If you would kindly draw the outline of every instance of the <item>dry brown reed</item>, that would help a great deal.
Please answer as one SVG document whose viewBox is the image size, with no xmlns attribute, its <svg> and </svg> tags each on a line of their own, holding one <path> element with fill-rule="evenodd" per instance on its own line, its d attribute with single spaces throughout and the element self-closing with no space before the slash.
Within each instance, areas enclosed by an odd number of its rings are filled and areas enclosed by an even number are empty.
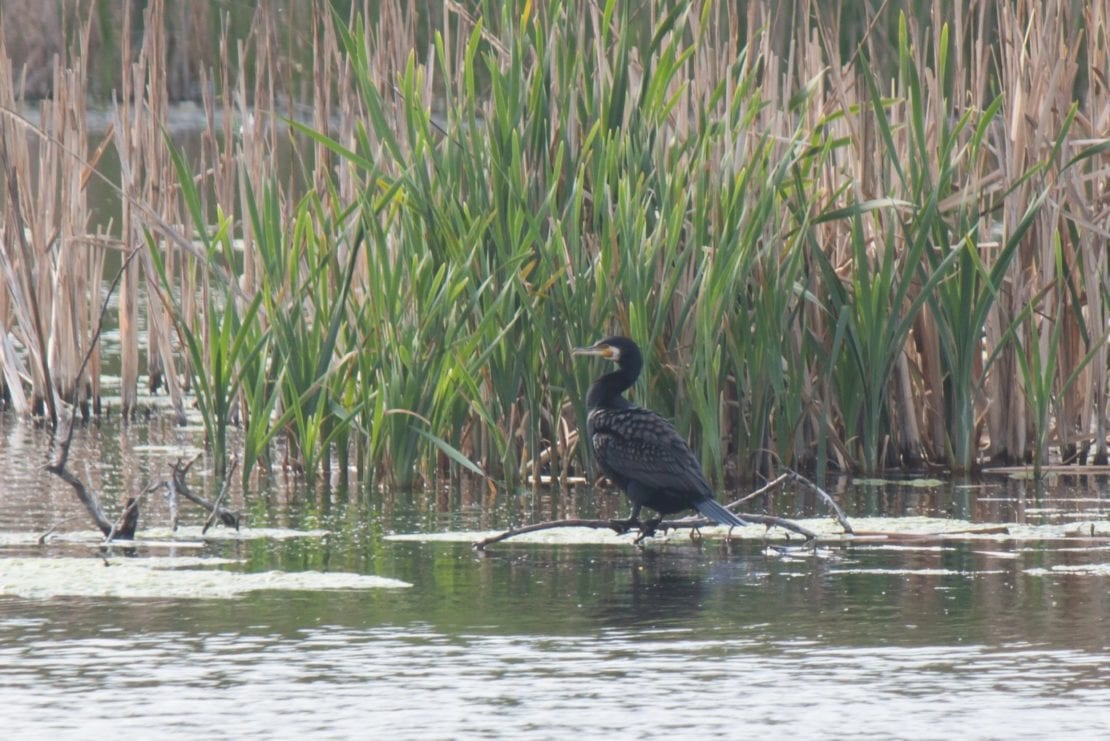
<svg viewBox="0 0 1110 741">
<path fill-rule="evenodd" d="M 98 308 L 105 244 L 90 232 L 85 188 L 89 161 L 82 59 L 90 27 L 86 24 L 75 35 L 68 68 L 56 57 L 53 64 L 53 99 L 41 102 L 38 126 L 16 116 L 19 106 L 10 60 L 0 47 L 0 102 L 4 123 L 0 139 L 0 157 L 6 180 L 0 218 L 0 249 L 6 288 L 4 307 L 12 312 L 4 318 L 6 352 L 0 358 L 14 408 L 22 412 L 45 413 L 56 426 L 59 400 L 81 405 L 87 414 L 90 397 L 99 387 L 99 379 L 77 374 L 89 345 Z M 30 400 L 24 393 L 23 381 L 15 385 L 10 380 L 25 375 L 7 334 L 14 326 L 29 369 Z M 91 371 L 99 370 L 99 353 L 94 353 Z"/>
<path fill-rule="evenodd" d="M 165 137 L 169 124 L 165 58 L 166 52 L 162 0 L 154 0 L 144 12 L 143 25 L 146 30 L 136 57 L 131 57 L 130 22 L 125 15 L 123 84 L 115 106 L 114 127 L 120 164 L 122 200 L 121 226 L 125 251 L 139 250 L 144 253 L 142 260 L 128 265 L 120 291 L 121 377 L 121 411 L 126 417 L 136 413 L 140 332 L 138 321 L 140 304 L 146 299 L 146 349 L 148 388 L 152 393 L 164 385 L 178 420 L 184 422 L 183 391 L 173 347 L 174 331 L 169 309 L 159 299 L 153 265 L 145 252 L 152 218 L 160 224 L 183 224 L 180 205 L 174 186 L 174 173 Z M 178 275 L 178 265 L 190 256 L 175 250 L 165 249 L 165 259 L 170 275 Z M 142 209 L 136 213 L 135 204 L 142 204 Z"/>
</svg>

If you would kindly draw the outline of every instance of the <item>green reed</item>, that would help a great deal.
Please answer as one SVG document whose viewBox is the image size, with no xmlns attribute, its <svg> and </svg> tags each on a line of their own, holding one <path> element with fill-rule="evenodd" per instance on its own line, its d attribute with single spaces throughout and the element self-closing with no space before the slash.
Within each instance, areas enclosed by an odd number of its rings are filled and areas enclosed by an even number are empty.
<svg viewBox="0 0 1110 741">
<path fill-rule="evenodd" d="M 379 204 L 361 209 L 334 203 L 336 185 L 284 212 L 268 192 L 254 228 L 264 266 L 263 290 L 279 425 L 307 472 L 317 472 L 332 444 L 355 449 L 362 475 L 408 486 L 457 468 L 513 486 L 590 467 L 581 439 L 583 391 L 597 368 L 571 362 L 568 349 L 611 332 L 629 333 L 643 345 L 648 373 L 634 397 L 668 414 L 694 440 L 713 479 L 747 478 L 778 463 L 837 463 L 868 472 L 927 456 L 964 468 L 974 464 L 976 407 L 982 396 L 981 338 L 996 298 L 1042 199 L 1035 200 L 998 253 L 986 257 L 980 244 L 996 198 L 976 195 L 986 177 L 988 132 L 1003 110 L 1001 95 L 937 127 L 931 109 L 955 93 L 925 84 L 932 71 L 915 46 L 925 41 L 901 19 L 893 98 L 862 55 L 857 67 L 866 96 L 847 109 L 817 112 L 821 78 L 810 79 L 772 111 L 761 47 L 745 46 L 737 58 L 707 74 L 716 47 L 708 31 L 716 6 L 671 7 L 642 34 L 626 6 L 610 1 L 584 20 L 560 2 L 482 7 L 479 17 L 453 16 L 431 42 L 427 66 L 411 54 L 388 77 L 375 67 L 371 33 L 360 16 L 336 23 L 340 58 L 349 61 L 362 120 L 349 141 L 299 123 L 295 128 L 355 172 Z M 828 169 L 864 152 L 881 154 L 879 192 L 864 193 L 849 180 L 829 189 Z M 938 389 L 914 371 L 904 354 L 926 326 L 936 326 Z M 337 256 L 356 220 L 366 241 L 363 257 L 345 264 Z M 913 427 L 934 413 L 944 418 L 945 437 L 917 437 Z M 947 29 L 935 37 L 937 75 L 947 80 Z M 918 385 L 943 407 L 905 406 Z M 1014 180 L 1029 183 L 1043 159 Z M 792 123 L 769 130 L 772 112 Z"/>
</svg>

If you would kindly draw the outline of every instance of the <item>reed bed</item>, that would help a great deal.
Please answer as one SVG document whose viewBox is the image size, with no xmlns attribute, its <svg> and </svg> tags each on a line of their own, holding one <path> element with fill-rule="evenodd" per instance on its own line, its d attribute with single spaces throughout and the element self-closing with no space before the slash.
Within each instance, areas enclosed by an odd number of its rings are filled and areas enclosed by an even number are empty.
<svg viewBox="0 0 1110 741">
<path fill-rule="evenodd" d="M 208 128 L 188 158 L 169 140 L 164 6 L 150 2 L 141 41 L 126 39 L 112 134 L 123 168 L 122 245 L 87 233 L 80 174 L 96 164 L 80 136 L 82 49 L 71 50 L 38 126 L 16 119 L 18 74 L 0 52 L 3 165 L 3 384 L 13 411 L 22 414 L 95 395 L 65 373 L 77 364 L 104 283 L 104 250 L 138 251 L 119 293 L 124 411 L 136 406 L 141 350 L 150 382 L 200 409 L 218 472 L 240 453 L 245 483 L 260 465 L 289 464 L 310 478 L 355 475 L 362 481 L 409 487 L 455 476 L 481 476 L 511 489 L 592 474 L 583 436 L 585 388 L 599 369 L 571 360 L 570 348 L 619 331 L 641 342 L 648 370 L 634 397 L 670 416 L 699 451 L 713 481 L 729 486 L 789 466 L 868 472 L 935 465 L 962 472 L 990 463 L 1107 462 L 1110 181 L 1109 19 L 1105 3 L 1037 2 L 876 3 L 841 18 L 852 4 L 790 3 L 445 2 L 430 21 L 396 0 L 382 0 L 339 14 L 321 0 L 299 37 L 311 60 L 299 66 L 273 7 L 261 3 L 246 37 L 221 36 L 218 62 L 197 71 Z M 77 248 L 101 257 L 76 266 Z"/>
</svg>

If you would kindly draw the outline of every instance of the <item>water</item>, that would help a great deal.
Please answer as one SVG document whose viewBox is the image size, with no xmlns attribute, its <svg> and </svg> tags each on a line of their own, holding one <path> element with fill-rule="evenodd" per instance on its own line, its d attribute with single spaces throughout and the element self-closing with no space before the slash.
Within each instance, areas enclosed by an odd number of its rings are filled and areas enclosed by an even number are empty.
<svg viewBox="0 0 1110 741">
<path fill-rule="evenodd" d="M 583 541 L 553 545 L 501 544 L 482 556 L 461 542 L 391 540 L 388 533 L 500 526 L 521 509 L 505 502 L 491 514 L 465 506 L 457 495 L 400 494 L 368 503 L 357 496 L 292 496 L 279 480 L 245 504 L 252 526 L 330 529 L 330 537 L 225 539 L 174 546 L 191 557 L 220 558 L 225 572 L 307 571 L 356 572 L 403 580 L 410 588 L 389 589 L 253 591 L 221 600 L 195 595 L 133 599 L 104 595 L 25 598 L 0 591 L 0 699 L 6 736 L 72 738 L 124 733 L 152 737 L 272 737 L 481 738 L 764 736 L 907 738 L 1057 738 L 1102 736 L 1110 726 L 1110 543 L 1062 535 L 1077 522 L 1104 525 L 1109 497 L 1105 479 L 1056 478 L 1047 487 L 1006 479 L 918 487 L 844 482 L 838 494 L 851 516 L 914 514 L 964 518 L 975 524 L 1009 523 L 1045 537 L 864 542 L 781 558 L 756 540 L 730 544 L 679 538 L 643 549 Z M 65 534 L 88 528 L 67 489 L 40 470 L 47 446 L 40 430 L 0 419 L 0 585 L 19 559 L 101 559 L 91 544 Z M 79 433 L 73 468 L 106 491 L 136 491 L 195 441 L 196 432 L 143 424 L 122 430 L 110 424 Z M 107 554 L 105 569 L 167 556 L 167 549 L 148 541 L 131 558 L 118 549 Z M 142 528 L 154 533 L 165 524 L 166 502 L 153 497 L 144 510 Z M 814 504 L 802 495 L 780 497 L 778 515 L 804 515 Z M 69 515 L 77 517 L 41 546 L 31 538 Z M 609 506 L 585 498 L 581 508 Z"/>
</svg>

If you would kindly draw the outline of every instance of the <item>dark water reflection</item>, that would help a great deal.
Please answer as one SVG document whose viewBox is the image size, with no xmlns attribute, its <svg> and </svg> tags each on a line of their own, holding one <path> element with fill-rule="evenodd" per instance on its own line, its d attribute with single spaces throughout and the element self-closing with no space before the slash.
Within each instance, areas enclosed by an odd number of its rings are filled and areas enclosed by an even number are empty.
<svg viewBox="0 0 1110 741">
<path fill-rule="evenodd" d="M 403 579 L 412 589 L 347 592 L 260 592 L 229 600 L 24 599 L 0 594 L 0 684 L 6 737 L 79 737 L 137 731 L 145 737 L 511 737 L 515 738 L 749 736 L 984 738 L 1094 737 L 1110 726 L 1110 582 L 1104 572 L 1069 574 L 1051 568 L 1110 563 L 1110 550 L 1083 540 L 861 544 L 827 549 L 817 557 L 781 558 L 764 554 L 762 543 L 673 542 L 640 550 L 625 546 L 508 544 L 480 557 L 463 544 L 388 540 L 388 532 L 490 527 L 550 512 L 607 513 L 614 500 L 525 496 L 480 507 L 463 492 L 420 493 L 367 500 L 356 493 L 304 497 L 276 483 L 242 503 L 254 524 L 327 528 L 329 538 L 212 543 L 201 554 L 238 559 L 241 569 L 353 571 Z M 988 523 L 1062 524 L 1106 519 L 1106 481 L 1081 477 L 1040 485 L 1005 478 L 926 487 L 832 482 L 850 515 L 932 515 Z M 41 472 L 44 443 L 33 427 L 0 425 L 0 531 L 40 532 L 78 511 L 70 493 Z M 78 467 L 104 491 L 135 490 L 159 474 L 196 433 L 104 427 L 84 435 Z M 0 546 L 0 585 L 5 556 L 91 554 L 87 546 Z M 792 516 L 817 511 L 817 504 L 799 494 L 776 497 L 761 506 Z M 153 499 L 143 517 L 147 527 L 164 521 L 165 503 Z M 88 527 L 82 518 L 61 529 Z"/>
</svg>

